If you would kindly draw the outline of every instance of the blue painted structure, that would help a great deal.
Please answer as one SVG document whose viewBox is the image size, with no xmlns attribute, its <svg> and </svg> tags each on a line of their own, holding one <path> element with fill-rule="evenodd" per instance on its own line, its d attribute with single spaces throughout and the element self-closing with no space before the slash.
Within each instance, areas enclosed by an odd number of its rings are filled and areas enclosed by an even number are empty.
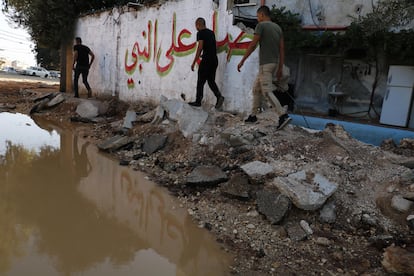
<svg viewBox="0 0 414 276">
<path fill-rule="evenodd" d="M 355 123 L 353 122 L 343 121 L 327 118 L 321 118 L 301 115 L 295 114 L 289 114 L 292 119 L 292 124 L 301 126 L 312 129 L 321 130 L 325 129 L 326 123 L 331 123 L 343 126 L 344 129 L 353 137 L 365 143 L 370 144 L 377 146 L 381 144 L 383 140 L 392 138 L 396 144 L 399 144 L 401 139 L 405 138 L 409 138 L 414 139 L 414 131 L 408 130 L 399 129 L 388 127 L 383 127 L 366 124 Z"/>
</svg>

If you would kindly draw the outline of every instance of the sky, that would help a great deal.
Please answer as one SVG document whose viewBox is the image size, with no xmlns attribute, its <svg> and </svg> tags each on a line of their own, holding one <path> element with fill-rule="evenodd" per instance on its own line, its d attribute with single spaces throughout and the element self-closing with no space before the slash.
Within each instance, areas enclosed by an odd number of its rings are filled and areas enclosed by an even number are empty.
<svg viewBox="0 0 414 276">
<path fill-rule="evenodd" d="M 5 15 L 0 11 L 0 57 L 5 59 L 9 62 L 16 60 L 20 63 L 17 64 L 22 67 L 32 66 L 36 65 L 35 56 L 31 51 L 34 45 L 31 41 L 30 37 L 26 30 L 22 28 L 9 23 Z"/>
</svg>

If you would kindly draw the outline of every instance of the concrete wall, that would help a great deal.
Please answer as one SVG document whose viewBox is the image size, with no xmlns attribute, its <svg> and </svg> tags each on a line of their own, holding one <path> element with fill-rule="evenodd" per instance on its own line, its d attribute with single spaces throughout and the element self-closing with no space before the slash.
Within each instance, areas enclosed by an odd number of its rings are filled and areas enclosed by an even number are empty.
<svg viewBox="0 0 414 276">
<path fill-rule="evenodd" d="M 156 7 L 126 8 L 118 8 L 105 12 L 80 18 L 77 23 L 76 36 L 82 37 L 84 43 L 92 49 L 96 56 L 96 61 L 91 68 L 89 80 L 94 92 L 100 95 L 118 95 L 121 100 L 129 102 L 136 101 L 150 101 L 157 103 L 161 95 L 171 98 L 180 98 L 184 94 L 187 102 L 195 99 L 197 73 L 190 68 L 196 49 L 196 31 L 194 22 L 197 17 L 204 17 L 207 22 L 207 27 L 215 31 L 219 49 L 219 66 L 215 79 L 225 98 L 224 109 L 233 112 L 249 112 L 251 107 L 251 88 L 258 69 L 258 51 L 254 52 L 246 62 L 240 74 L 237 70 L 237 65 L 251 37 L 234 24 L 234 16 L 241 8 L 230 5 L 231 1 L 224 0 L 216 1 L 177 0 L 167 2 Z M 301 13 L 305 24 L 310 24 L 347 25 L 351 20 L 349 16 L 356 16 L 370 11 L 371 0 L 303 1 L 278 0 L 280 1 L 265 1 L 267 5 L 285 6 L 290 10 Z M 337 71 L 331 71 L 329 67 L 327 72 L 339 74 L 326 76 L 313 71 L 313 77 L 309 79 L 306 75 L 312 68 L 306 64 L 306 57 L 287 64 L 292 68 L 292 81 L 298 90 L 296 94 L 302 97 L 304 105 L 322 102 L 323 106 L 321 111 L 327 111 L 329 98 L 328 93 L 333 83 L 345 80 L 341 71 L 343 64 L 335 64 Z M 362 74 L 350 91 L 362 97 L 365 104 L 370 95 L 370 88 L 374 72 L 370 71 L 369 75 Z M 215 98 L 206 84 L 204 91 L 204 105 L 215 105 Z M 254 15 L 261 1 L 252 0 L 256 5 L 244 7 L 246 14 L 250 8 Z M 307 80 L 314 84 L 317 80 L 323 84 L 314 89 L 307 84 Z M 355 91 L 354 87 L 360 87 L 362 93 Z M 330 65 L 328 57 L 326 64 Z M 311 100 L 307 101 L 309 95 Z"/>
<path fill-rule="evenodd" d="M 263 2 L 271 8 L 274 4 L 277 8 L 286 7 L 286 9 L 299 14 L 302 20 L 302 25 L 334 26 L 340 25 L 345 26 L 349 25 L 353 19 L 366 14 L 372 11 L 372 4 L 377 3 L 377 0 L 333 0 L 329 1 L 323 0 L 268 0 L 264 1 L 258 0 L 249 0 L 252 5 L 232 5 L 233 12 L 236 16 L 245 17 L 255 17 L 258 6 Z"/>
<path fill-rule="evenodd" d="M 91 68 L 89 80 L 92 88 L 95 93 L 110 95 L 119 94 L 120 99 L 126 101 L 135 101 L 140 100 L 158 102 L 161 95 L 171 98 L 179 98 L 183 93 L 188 101 L 195 99 L 195 92 L 197 73 L 191 71 L 191 64 L 195 54 L 196 44 L 196 31 L 194 23 L 197 17 L 204 17 L 207 22 L 207 27 L 215 30 L 217 41 L 219 45 L 219 66 L 216 78 L 219 87 L 226 98 L 224 109 L 232 111 L 242 111 L 250 108 L 251 96 L 251 86 L 257 71 L 258 61 L 257 53 L 253 54 L 240 74 L 237 70 L 237 65 L 240 59 L 240 48 L 246 48 L 249 40 L 248 35 L 237 27 L 232 25 L 232 15 L 227 12 L 227 5 L 216 4 L 212 1 L 181 0 L 168 2 L 158 7 L 143 7 L 138 10 L 131 8 L 116 9 L 91 16 L 82 17 L 77 21 L 76 36 L 82 37 L 84 44 L 90 47 L 96 56 L 96 61 Z M 206 83 L 204 101 L 210 105 L 215 105 L 215 98 Z"/>
</svg>

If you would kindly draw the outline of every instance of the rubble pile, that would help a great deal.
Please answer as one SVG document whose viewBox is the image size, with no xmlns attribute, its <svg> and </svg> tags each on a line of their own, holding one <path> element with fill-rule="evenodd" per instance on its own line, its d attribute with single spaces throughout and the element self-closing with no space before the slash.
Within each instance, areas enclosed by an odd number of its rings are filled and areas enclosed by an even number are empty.
<svg viewBox="0 0 414 276">
<path fill-rule="evenodd" d="M 276 130 L 277 120 L 268 110 L 258 115 L 258 124 L 245 124 L 241 115 L 217 111 L 208 107 L 194 108 L 179 100 L 162 98 L 158 107 L 137 104 L 128 106 L 115 102 L 66 99 L 49 96 L 36 100 L 38 116 L 76 122 L 78 134 L 96 143 L 100 149 L 118 157 L 120 164 L 144 172 L 155 182 L 165 187 L 174 194 L 199 226 L 208 229 L 226 249 L 235 256 L 232 273 L 236 275 L 310 275 L 314 274 L 347 275 L 385 275 L 389 272 L 413 275 L 414 249 L 414 141 L 405 138 L 398 146 L 392 141 L 386 141 L 379 147 L 366 144 L 354 139 L 339 125 L 327 125 L 323 132 L 290 125 L 280 131 Z M 38 103 L 52 102 L 54 107 L 42 113 Z"/>
</svg>

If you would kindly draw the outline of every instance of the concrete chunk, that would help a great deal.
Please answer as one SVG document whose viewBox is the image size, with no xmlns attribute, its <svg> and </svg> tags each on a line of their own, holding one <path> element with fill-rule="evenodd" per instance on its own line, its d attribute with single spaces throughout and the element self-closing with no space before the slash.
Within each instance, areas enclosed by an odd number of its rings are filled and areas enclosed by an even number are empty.
<svg viewBox="0 0 414 276">
<path fill-rule="evenodd" d="M 148 154 L 151 154 L 164 147 L 167 140 L 167 137 L 163 135 L 152 135 L 150 136 L 145 138 L 144 141 L 143 145 L 142 150 Z"/>
<path fill-rule="evenodd" d="M 137 119 L 137 115 L 135 111 L 131 110 L 128 110 L 124 118 L 123 127 L 124 128 L 131 129 L 133 127 L 132 123 Z"/>
<path fill-rule="evenodd" d="M 133 142 L 133 139 L 129 137 L 125 136 L 118 135 L 108 139 L 102 143 L 97 145 L 100 150 L 109 151 L 116 150 L 128 144 Z"/>
<path fill-rule="evenodd" d="M 400 212 L 406 212 L 410 210 L 411 206 L 413 206 L 413 202 L 404 198 L 403 197 L 399 195 L 394 195 L 391 201 L 391 206 L 396 210 Z"/>
<path fill-rule="evenodd" d="M 287 177 L 278 177 L 274 179 L 274 184 L 280 191 L 282 193 L 289 197 L 295 205 L 297 207 L 304 210 L 318 210 L 337 189 L 337 184 L 331 182 L 321 175 L 303 171 L 301 171 L 296 173 L 292 174 Z"/>
<path fill-rule="evenodd" d="M 281 222 L 289 210 L 291 206 L 291 202 L 287 196 L 281 194 L 263 190 L 257 192 L 257 199 L 256 199 L 258 207 L 258 211 L 266 217 L 272 224 L 276 224 Z"/>
<path fill-rule="evenodd" d="M 227 177 L 225 173 L 219 168 L 215 166 L 201 166 L 196 168 L 188 175 L 187 180 L 187 184 L 204 185 L 214 185 L 227 181 Z"/>
<path fill-rule="evenodd" d="M 257 177 L 264 176 L 268 174 L 273 172 L 273 170 L 274 170 L 272 166 L 266 163 L 259 161 L 254 161 L 241 166 L 241 167 L 243 171 L 251 177 Z"/>
</svg>

